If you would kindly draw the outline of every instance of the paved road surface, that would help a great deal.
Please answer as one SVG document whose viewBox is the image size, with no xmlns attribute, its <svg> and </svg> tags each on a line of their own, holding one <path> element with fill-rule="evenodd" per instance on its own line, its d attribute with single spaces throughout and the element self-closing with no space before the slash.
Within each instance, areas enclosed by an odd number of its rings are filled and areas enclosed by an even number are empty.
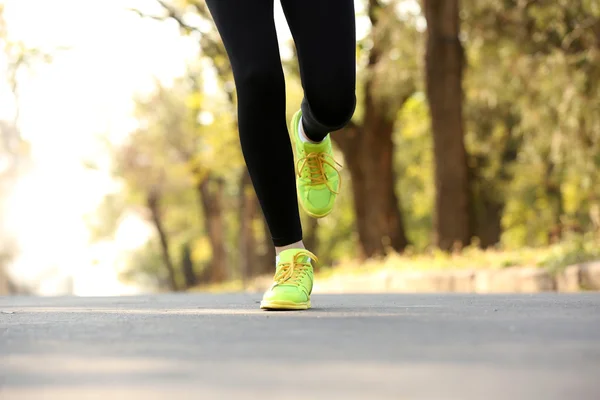
<svg viewBox="0 0 600 400">
<path fill-rule="evenodd" d="M 420 399 L 461 400 L 480 399 L 600 400 L 600 294 L 562 295 L 553 294 L 492 296 L 457 295 L 314 295 L 315 309 L 307 312 L 264 312 L 257 309 L 260 295 L 180 295 L 110 298 L 0 298 L 0 400 L 25 399 L 304 399 Z"/>
</svg>

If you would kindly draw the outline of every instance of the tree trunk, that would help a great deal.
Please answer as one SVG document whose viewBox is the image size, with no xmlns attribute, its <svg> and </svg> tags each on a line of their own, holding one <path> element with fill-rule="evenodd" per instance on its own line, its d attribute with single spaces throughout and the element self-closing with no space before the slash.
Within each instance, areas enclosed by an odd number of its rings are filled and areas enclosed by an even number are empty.
<svg viewBox="0 0 600 400">
<path fill-rule="evenodd" d="M 393 162 L 394 146 L 392 138 L 397 112 L 414 91 L 414 85 L 407 85 L 407 92 L 398 94 L 401 101 L 396 104 L 389 103 L 385 100 L 376 101 L 375 88 L 376 69 L 383 56 L 382 41 L 375 41 L 370 51 L 367 69 L 367 78 L 364 85 L 364 117 L 361 125 L 351 123 L 340 132 L 332 137 L 344 155 L 345 162 L 351 177 L 356 224 L 359 236 L 361 257 L 385 256 L 391 250 L 402 252 L 408 243 L 404 229 L 403 219 L 400 210 L 400 200 L 395 191 L 396 181 Z M 376 0 L 368 0 L 368 13 L 374 32 L 379 25 L 381 15 L 386 12 L 382 3 Z"/>
<path fill-rule="evenodd" d="M 210 270 L 208 275 L 210 282 L 214 283 L 223 282 L 228 278 L 227 257 L 225 248 L 224 225 L 222 205 L 223 201 L 224 183 L 222 179 L 215 179 L 208 175 L 198 186 L 204 217 L 205 230 L 208 235 L 212 251 L 212 258 L 209 266 Z"/>
<path fill-rule="evenodd" d="M 315 218 L 309 218 L 308 223 L 304 227 L 304 234 L 303 241 L 306 248 L 310 251 L 316 254 L 319 254 L 318 247 L 319 243 L 318 242 L 318 236 L 319 220 Z"/>
<path fill-rule="evenodd" d="M 263 250 L 258 258 L 257 267 L 255 270 L 255 274 L 256 276 L 268 274 L 273 274 L 275 270 L 275 264 L 276 254 L 274 245 L 272 241 L 271 234 L 267 223 L 261 211 L 259 213 L 262 219 L 263 235 L 263 242 L 261 247 Z M 256 209 L 260 210 L 259 208 Z"/>
<path fill-rule="evenodd" d="M 544 188 L 550 204 L 549 205 L 553 215 L 553 226 L 551 226 L 547 235 L 549 243 L 555 243 L 560 241 L 563 236 L 562 216 L 564 215 L 564 201 L 559 179 L 555 175 L 557 166 L 549 160 L 549 156 L 546 156 L 547 161 L 544 182 Z"/>
<path fill-rule="evenodd" d="M 494 195 L 496 192 L 493 187 L 488 187 L 485 182 L 475 175 L 478 171 L 474 170 L 471 175 L 471 210 L 470 223 L 472 224 L 471 229 L 473 236 L 477 237 L 480 248 L 488 248 L 497 244 L 501 240 L 502 228 L 501 221 L 505 203 L 503 200 Z"/>
<path fill-rule="evenodd" d="M 436 199 L 435 225 L 437 245 L 444 250 L 450 250 L 457 244 L 461 246 L 467 245 L 470 240 L 469 201 L 469 188 L 467 162 L 465 149 L 462 107 L 463 97 L 462 84 L 463 64 L 463 50 L 459 38 L 459 0 L 424 0 L 427 25 L 426 73 L 427 94 L 431 115 L 431 121 L 434 143 Z"/>
<path fill-rule="evenodd" d="M 179 289 L 176 281 L 174 265 L 170 256 L 169 243 L 167 235 L 164 227 L 160 210 L 160 195 L 155 191 L 151 191 L 147 197 L 147 205 L 151 213 L 151 218 L 159 236 L 163 261 L 168 273 L 168 280 L 171 291 L 176 291 Z"/>
<path fill-rule="evenodd" d="M 471 157 L 469 171 L 471 220 L 471 231 L 474 236 L 478 238 L 480 247 L 486 248 L 499 244 L 502 234 L 502 218 L 506 202 L 502 192 L 502 187 L 509 184 L 513 178 L 511 166 L 517 159 L 522 142 L 522 138 L 514 134 L 515 120 L 513 115 L 507 114 L 504 118 L 505 136 L 502 146 L 497 149 L 501 151 L 500 160 L 500 166 L 492 181 L 482 176 L 481 170 L 493 163 L 489 153 Z M 492 135 L 492 125 L 478 133 L 485 135 Z"/>
<path fill-rule="evenodd" d="M 194 286 L 198 283 L 198 278 L 194 270 L 193 263 L 191 257 L 191 253 L 190 244 L 186 243 L 183 247 L 182 252 L 182 258 L 181 265 L 183 274 L 185 281 L 185 287 L 190 288 Z"/>
<path fill-rule="evenodd" d="M 353 198 L 362 257 L 373 257 L 387 255 L 391 249 L 402 252 L 408 243 L 404 230 L 403 220 L 399 207 L 400 202 L 395 192 L 395 185 L 396 181 L 393 166 L 393 156 L 394 148 L 392 137 L 394 122 L 383 115 L 379 114 L 375 105 L 368 102 L 365 110 L 366 116 L 362 127 L 351 124 L 341 132 L 333 137 L 343 153 L 346 165 L 351 175 Z"/>
<path fill-rule="evenodd" d="M 257 252 L 257 243 L 254 231 L 253 226 L 257 211 L 257 199 L 251 185 L 251 180 L 247 169 L 245 169 L 240 179 L 239 188 L 239 219 L 240 223 L 239 238 L 239 266 L 241 275 L 244 282 L 255 275 L 255 270 L 257 266 L 258 259 Z"/>
<path fill-rule="evenodd" d="M 267 223 L 261 210 L 247 169 L 242 176 L 240 182 L 240 266 L 244 279 L 248 279 L 259 275 L 270 274 L 274 272 L 275 250 Z M 262 239 L 256 235 L 255 224 L 259 218 L 263 229 Z"/>
</svg>

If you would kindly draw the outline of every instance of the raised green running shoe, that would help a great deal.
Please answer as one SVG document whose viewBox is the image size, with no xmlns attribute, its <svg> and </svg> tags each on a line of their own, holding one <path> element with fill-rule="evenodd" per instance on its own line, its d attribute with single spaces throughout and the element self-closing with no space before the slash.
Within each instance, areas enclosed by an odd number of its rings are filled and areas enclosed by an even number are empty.
<svg viewBox="0 0 600 400">
<path fill-rule="evenodd" d="M 341 176 L 338 169 L 342 166 L 333 159 L 331 138 L 329 134 L 321 143 L 310 143 L 302 141 L 299 134 L 299 122 L 302 114 L 300 109 L 294 116 L 291 123 L 291 130 L 293 138 L 296 161 L 297 185 L 297 191 L 300 204 L 307 214 L 315 218 L 321 218 L 327 216 L 332 210 L 341 185 Z"/>
<path fill-rule="evenodd" d="M 311 307 L 310 297 L 313 286 L 313 270 L 312 261 L 317 262 L 317 257 L 309 251 L 302 249 L 291 249 L 280 252 L 273 284 L 270 289 L 265 292 L 260 307 L 261 309 L 274 310 L 304 310 Z"/>
</svg>

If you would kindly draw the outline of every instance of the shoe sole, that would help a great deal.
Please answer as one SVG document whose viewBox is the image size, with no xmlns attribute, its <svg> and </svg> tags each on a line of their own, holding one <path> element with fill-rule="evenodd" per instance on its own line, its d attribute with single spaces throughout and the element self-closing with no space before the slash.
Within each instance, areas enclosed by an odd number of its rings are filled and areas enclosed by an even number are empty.
<svg viewBox="0 0 600 400">
<path fill-rule="evenodd" d="M 300 204 L 305 213 L 311 217 L 314 218 L 318 219 L 323 218 L 329 215 L 333 210 L 327 212 L 323 214 L 316 214 L 309 211 L 304 207 L 300 199 L 299 200 Z"/>
<path fill-rule="evenodd" d="M 311 308 L 311 304 L 310 300 L 306 302 L 299 303 L 290 301 L 280 300 L 275 300 L 273 301 L 262 301 L 260 307 L 261 309 L 270 310 L 305 310 Z"/>
</svg>

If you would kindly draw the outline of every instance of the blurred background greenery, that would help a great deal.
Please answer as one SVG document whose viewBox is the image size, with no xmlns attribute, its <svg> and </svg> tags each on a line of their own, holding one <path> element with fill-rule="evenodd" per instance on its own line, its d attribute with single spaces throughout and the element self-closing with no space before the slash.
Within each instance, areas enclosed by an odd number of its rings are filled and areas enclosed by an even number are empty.
<svg viewBox="0 0 600 400">
<path fill-rule="evenodd" d="M 399 262 L 415 268 L 442 267 L 534 265 L 556 269 L 572 263 L 600 257 L 600 1 L 486 0 L 356 0 L 359 40 L 357 41 L 358 109 L 350 125 L 333 135 L 338 156 L 344 166 L 342 196 L 333 215 L 318 221 L 302 215 L 306 246 L 320 256 L 322 269 L 402 253 Z M 149 24 L 169 24 L 183 39 L 196 43 L 193 56 L 180 61 L 182 68 L 172 79 L 154 79 L 149 89 L 135 93 L 128 132 L 116 141 L 109 127 L 95 136 L 96 154 L 78 154 L 88 174 L 107 173 L 115 184 L 85 216 L 89 247 L 114 240 L 125 220 L 132 218 L 143 222 L 149 233 L 132 248 L 123 251 L 118 278 L 148 289 L 183 290 L 200 285 L 230 282 L 249 283 L 254 277 L 273 272 L 274 251 L 241 155 L 236 128 L 236 101 L 232 75 L 222 43 L 202 0 L 146 1 L 120 6 L 129 18 Z M 65 48 L 40 49 L 12 40 L 0 7 L 0 32 L 7 91 L 19 105 L 19 74 L 31 67 L 41 69 Z M 2 120 L 0 148 L 0 202 L 27 170 L 30 143 L 20 135 L 19 106 Z M 281 43 L 288 95 L 288 119 L 300 105 L 302 94 L 292 41 L 284 34 Z M 0 268 L 7 272 L 20 251 L 11 230 L 0 230 Z M 18 290 L 13 280 L 9 290 Z"/>
</svg>

